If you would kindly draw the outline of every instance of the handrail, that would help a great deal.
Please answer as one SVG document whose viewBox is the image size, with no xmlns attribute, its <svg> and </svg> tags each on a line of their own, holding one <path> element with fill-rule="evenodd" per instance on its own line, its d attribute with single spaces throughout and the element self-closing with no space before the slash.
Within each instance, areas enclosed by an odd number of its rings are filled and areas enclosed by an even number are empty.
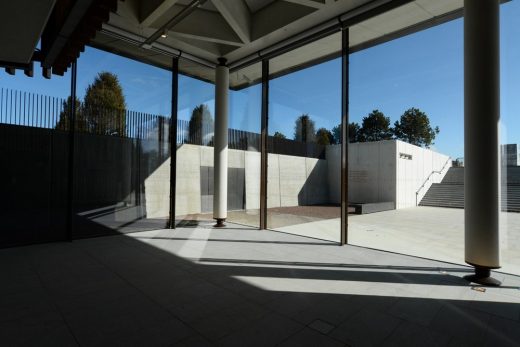
<svg viewBox="0 0 520 347">
<path fill-rule="evenodd" d="M 443 167 L 439 170 L 432 170 L 432 171 L 428 176 L 423 183 L 416 192 L 416 206 L 418 206 L 418 195 L 422 188 L 424 188 L 424 187 L 429 180 L 432 175 L 436 173 L 439 174 L 441 174 L 445 168 L 447 164 L 451 161 L 451 157 L 448 157 L 447 161 L 444 163 Z"/>
</svg>

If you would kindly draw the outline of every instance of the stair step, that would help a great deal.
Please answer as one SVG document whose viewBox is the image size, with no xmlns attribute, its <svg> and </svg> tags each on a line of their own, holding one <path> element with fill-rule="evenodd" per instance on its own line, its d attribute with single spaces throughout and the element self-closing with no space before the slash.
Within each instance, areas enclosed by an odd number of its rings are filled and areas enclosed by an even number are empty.
<svg viewBox="0 0 520 347">
<path fill-rule="evenodd" d="M 419 204 L 421 206 L 434 206 L 441 207 L 464 208 L 464 168 L 452 168 L 448 170 L 441 183 L 433 183 L 423 197 Z M 501 190 L 502 195 L 501 200 L 502 210 L 520 212 L 520 167 L 509 167 L 507 170 L 507 175 L 503 175 L 504 179 L 507 179 L 507 185 L 502 185 Z"/>
</svg>

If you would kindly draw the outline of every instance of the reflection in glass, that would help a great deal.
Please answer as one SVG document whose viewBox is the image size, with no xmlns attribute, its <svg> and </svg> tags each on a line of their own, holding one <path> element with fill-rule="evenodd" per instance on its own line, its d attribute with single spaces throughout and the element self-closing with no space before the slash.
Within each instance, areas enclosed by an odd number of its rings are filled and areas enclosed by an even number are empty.
<svg viewBox="0 0 520 347">
<path fill-rule="evenodd" d="M 89 48 L 82 57 L 78 65 L 78 95 L 75 128 L 75 147 L 73 204 L 74 208 L 74 237 L 80 237 L 165 228 L 169 210 L 169 140 L 168 136 L 169 112 L 171 105 L 171 72 L 129 60 L 112 54 Z"/>
<path fill-rule="evenodd" d="M 69 133 L 69 125 L 59 121 L 63 116 L 68 117 L 70 101 L 70 70 L 63 76 L 54 76 L 49 80 L 43 78 L 36 70 L 33 79 L 18 71 L 14 77 L 0 71 L 0 154 L 3 162 L 0 177 L 0 217 L 1 221 L 0 234 L 0 247 L 6 247 L 41 242 L 59 241 L 67 238 L 66 220 L 67 212 L 68 163 Z"/>
<path fill-rule="evenodd" d="M 462 165 L 464 152 L 463 119 L 463 21 L 459 19 L 354 53 L 350 55 L 350 118 L 352 135 L 349 151 L 349 199 L 358 212 L 349 216 L 349 240 L 351 244 L 457 263 L 464 263 L 464 169 Z M 371 29 L 376 20 L 361 23 L 350 31 L 351 37 L 361 30 Z M 382 21 L 391 14 L 384 13 L 378 19 Z"/>
<path fill-rule="evenodd" d="M 340 163 L 339 127 L 341 120 L 341 60 L 338 58 L 331 60 L 331 54 L 338 56 L 341 49 L 341 37 L 338 33 L 270 60 L 269 109 L 268 168 L 267 227 L 279 231 L 339 242 L 340 238 Z M 323 63 L 322 54 L 328 54 Z"/>
<path fill-rule="evenodd" d="M 230 73 L 230 108 L 228 136 L 229 145 L 228 162 L 228 221 L 259 228 L 260 180 L 260 133 L 261 99 L 261 64 L 259 63 L 237 71 Z"/>
<path fill-rule="evenodd" d="M 500 33 L 501 78 L 501 106 L 500 138 L 501 150 L 501 188 L 500 245 L 501 253 L 502 271 L 520 275 L 520 116 L 520 100 L 518 96 L 520 92 L 520 70 L 518 66 L 520 55 L 520 46 L 517 41 L 520 34 L 520 29 L 517 24 L 517 19 L 520 14 L 520 3 L 512 1 L 502 4 L 500 13 L 501 21 Z"/>
<path fill-rule="evenodd" d="M 179 86 L 177 140 L 176 195 L 175 200 L 177 225 L 197 224 L 201 221 L 213 221 L 213 159 L 214 114 L 214 96 L 215 88 L 213 84 L 182 75 L 179 75 Z"/>
</svg>

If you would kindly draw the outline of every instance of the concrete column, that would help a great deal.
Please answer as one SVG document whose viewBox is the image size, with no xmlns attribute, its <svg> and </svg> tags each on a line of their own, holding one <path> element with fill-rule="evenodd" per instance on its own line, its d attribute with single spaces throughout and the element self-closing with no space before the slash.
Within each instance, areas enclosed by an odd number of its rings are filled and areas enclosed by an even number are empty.
<svg viewBox="0 0 520 347">
<path fill-rule="evenodd" d="M 228 99 L 229 77 L 229 69 L 226 65 L 226 59 L 219 59 L 220 64 L 216 69 L 215 94 L 215 118 L 214 141 L 214 189 L 213 212 L 213 216 L 217 221 L 216 227 L 220 227 L 224 226 L 224 222 L 227 217 L 227 192 L 228 170 Z"/>
<path fill-rule="evenodd" d="M 500 105 L 499 76 L 500 65 L 499 58 L 499 0 L 464 0 L 464 104 L 465 108 L 464 123 L 465 141 L 464 145 L 465 185 L 465 261 L 475 267 L 475 275 L 467 276 L 468 280 L 487 285 L 500 285 L 498 281 L 490 277 L 490 269 L 500 268 L 499 252 L 499 133 Z"/>
</svg>

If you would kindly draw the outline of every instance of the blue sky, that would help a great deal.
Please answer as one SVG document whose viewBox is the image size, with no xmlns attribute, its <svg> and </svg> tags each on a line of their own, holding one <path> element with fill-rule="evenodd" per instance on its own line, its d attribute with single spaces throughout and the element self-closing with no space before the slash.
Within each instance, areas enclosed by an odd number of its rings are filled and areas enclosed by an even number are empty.
<svg viewBox="0 0 520 347">
<path fill-rule="evenodd" d="M 362 118 L 376 108 L 391 118 L 392 124 L 407 108 L 416 107 L 427 113 L 433 126 L 439 126 L 441 131 L 435 142 L 434 149 L 456 158 L 463 156 L 463 23 L 460 19 L 353 54 L 350 58 L 350 120 L 360 123 Z M 278 130 L 291 138 L 293 134 L 294 120 L 303 113 L 308 113 L 316 123 L 316 127 L 332 128 L 340 122 L 340 63 L 338 59 L 296 73 L 272 80 L 270 86 L 270 134 Z M 171 85 L 169 72 L 87 47 L 78 62 L 78 97 L 83 97 L 86 88 L 99 71 L 110 71 L 117 74 L 123 86 L 128 109 L 162 115 L 170 115 Z M 520 18 L 520 5 L 517 0 L 501 5 L 501 143 L 520 143 L 520 46 L 518 42 L 520 27 L 515 24 L 515 19 Z M 257 132 L 260 128 L 260 88 L 258 85 L 238 92 L 230 92 L 230 127 Z M 14 77 L 0 72 L 0 87 L 27 91 L 66 98 L 70 89 L 70 75 L 55 76 L 50 80 L 42 79 L 40 69 L 35 69 L 35 78 L 27 78 L 19 71 Z M 182 76 L 180 80 L 179 119 L 188 119 L 194 107 L 204 102 L 214 114 L 213 85 Z"/>
</svg>

